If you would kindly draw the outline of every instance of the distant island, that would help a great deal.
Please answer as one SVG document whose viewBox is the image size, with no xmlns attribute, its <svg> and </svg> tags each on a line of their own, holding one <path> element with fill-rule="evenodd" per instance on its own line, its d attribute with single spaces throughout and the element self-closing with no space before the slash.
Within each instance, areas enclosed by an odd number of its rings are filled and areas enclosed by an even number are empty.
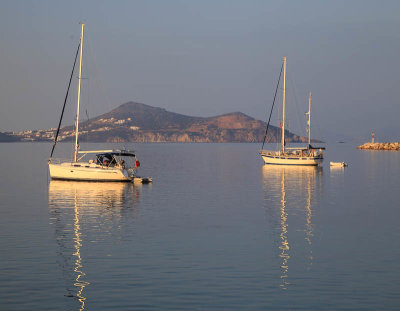
<svg viewBox="0 0 400 311">
<path fill-rule="evenodd" d="M 235 112 L 212 117 L 193 117 L 171 112 L 161 108 L 134 102 L 127 102 L 109 112 L 84 122 L 80 123 L 80 140 L 87 142 L 210 142 L 262 142 L 265 133 L 266 123 L 255 119 L 240 112 Z M 0 142 L 10 142 L 15 141 L 26 142 L 53 141 L 57 128 L 50 129 L 0 133 Z M 75 132 L 72 125 L 61 128 L 58 141 L 72 141 Z M 280 131 L 277 127 L 271 125 L 266 142 L 276 142 Z M 307 138 L 286 131 L 286 138 L 288 142 L 306 142 Z"/>
<path fill-rule="evenodd" d="M 386 142 L 382 143 L 376 142 L 367 142 L 362 145 L 358 146 L 357 149 L 374 150 L 383 150 L 396 151 L 400 151 L 400 143 L 398 142 Z"/>
</svg>

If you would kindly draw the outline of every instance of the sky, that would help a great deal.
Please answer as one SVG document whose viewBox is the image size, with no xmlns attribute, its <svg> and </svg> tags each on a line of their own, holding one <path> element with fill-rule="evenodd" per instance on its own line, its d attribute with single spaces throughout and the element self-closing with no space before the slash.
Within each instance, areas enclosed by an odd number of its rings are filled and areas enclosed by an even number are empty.
<svg viewBox="0 0 400 311">
<path fill-rule="evenodd" d="M 10 1 L 0 1 L 0 131 L 12 131 L 53 128 L 57 126 L 80 36 L 80 21 L 85 23 L 82 105 L 81 118 L 85 119 L 105 113 L 128 101 L 139 102 L 182 114 L 205 117 L 239 111 L 257 119 L 265 121 L 270 110 L 283 57 L 287 56 L 287 115 L 290 130 L 305 135 L 305 113 L 308 108 L 308 92 L 312 92 L 312 124 L 314 137 L 329 141 L 336 140 L 367 141 L 374 130 L 377 141 L 400 141 L 400 60 L 400 1 L 351 1 L 347 0 L 323 1 L 212 0 L 74 1 Z M 76 99 L 76 77 L 75 73 L 63 125 L 72 125 Z M 279 88 L 279 96 L 272 123 L 278 126 L 282 95 Z"/>
</svg>

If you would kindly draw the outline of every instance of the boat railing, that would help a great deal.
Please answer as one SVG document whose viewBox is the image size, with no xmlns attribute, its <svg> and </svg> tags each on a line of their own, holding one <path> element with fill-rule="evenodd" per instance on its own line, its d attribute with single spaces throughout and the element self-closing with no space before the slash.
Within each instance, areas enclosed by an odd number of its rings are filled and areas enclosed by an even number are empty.
<svg viewBox="0 0 400 311">
<path fill-rule="evenodd" d="M 48 163 L 56 164 L 67 163 L 69 162 L 72 163 L 74 162 L 70 159 L 72 158 L 49 158 L 48 161 Z"/>
<path fill-rule="evenodd" d="M 266 150 L 263 149 L 258 152 L 262 155 L 276 156 L 274 155 L 276 155 L 276 151 Z"/>
</svg>

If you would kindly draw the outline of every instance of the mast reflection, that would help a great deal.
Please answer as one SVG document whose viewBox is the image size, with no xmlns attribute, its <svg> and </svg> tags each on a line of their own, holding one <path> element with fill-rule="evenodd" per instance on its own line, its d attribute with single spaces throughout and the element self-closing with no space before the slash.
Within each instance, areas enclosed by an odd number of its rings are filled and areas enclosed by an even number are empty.
<svg viewBox="0 0 400 311">
<path fill-rule="evenodd" d="M 82 251 L 85 243 L 89 243 L 87 236 L 93 232 L 100 240 L 102 235 L 107 234 L 120 229 L 121 219 L 131 213 L 126 213 L 126 209 L 132 210 L 134 219 L 138 213 L 138 201 L 141 188 L 130 183 L 105 183 L 64 181 L 52 180 L 49 185 L 48 199 L 50 218 L 50 223 L 55 227 L 55 236 L 59 249 L 59 262 L 66 285 L 67 293 L 63 296 L 76 298 L 79 303 L 79 310 L 84 310 L 86 299 L 84 291 L 90 284 L 85 272 L 85 266 Z"/>
<path fill-rule="evenodd" d="M 312 209 L 318 201 L 317 194 L 322 182 L 322 167 L 300 166 L 268 165 L 264 165 L 262 169 L 265 205 L 267 217 L 273 228 L 272 229 L 278 238 L 275 239 L 279 251 L 280 265 L 280 288 L 287 289 L 290 284 L 289 277 L 289 266 L 291 258 L 291 248 L 300 246 L 293 244 L 296 240 L 295 238 L 289 239 L 289 235 L 295 237 L 298 231 L 306 233 L 302 240 L 306 242 L 309 253 L 307 260 L 311 267 L 313 259 L 312 247 L 313 229 L 312 219 L 313 213 Z M 306 217 L 299 221 L 304 224 L 301 229 L 295 227 L 299 217 Z M 291 224 L 289 232 L 289 220 L 292 220 Z M 302 214 L 298 210 L 305 212 Z"/>
</svg>

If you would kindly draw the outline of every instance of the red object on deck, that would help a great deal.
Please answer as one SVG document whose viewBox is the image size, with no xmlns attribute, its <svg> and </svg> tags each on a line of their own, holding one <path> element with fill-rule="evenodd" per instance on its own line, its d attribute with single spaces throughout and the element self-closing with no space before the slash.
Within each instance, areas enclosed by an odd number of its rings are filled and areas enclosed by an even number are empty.
<svg viewBox="0 0 400 311">
<path fill-rule="evenodd" d="M 140 167 L 140 163 L 137 159 L 135 162 L 135 166 L 138 167 Z"/>
</svg>

